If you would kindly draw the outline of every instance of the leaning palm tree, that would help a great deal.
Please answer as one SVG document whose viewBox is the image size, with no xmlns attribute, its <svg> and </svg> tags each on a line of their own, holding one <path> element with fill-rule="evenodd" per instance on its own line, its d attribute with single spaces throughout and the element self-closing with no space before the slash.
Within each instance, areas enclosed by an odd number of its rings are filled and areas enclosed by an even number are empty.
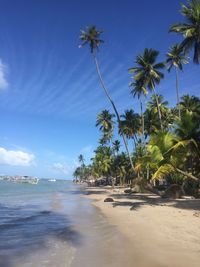
<svg viewBox="0 0 200 267">
<path fill-rule="evenodd" d="M 91 53 L 92 54 L 94 59 L 95 65 L 99 79 L 105 94 L 112 106 L 114 111 L 119 125 L 120 125 L 121 121 L 120 120 L 120 116 L 117 110 L 116 106 L 109 93 L 106 87 L 101 74 L 98 62 L 96 55 L 97 51 L 99 50 L 99 46 L 104 42 L 100 37 L 102 33 L 102 31 L 97 29 L 95 26 L 89 26 L 86 31 L 82 30 L 81 31 L 80 39 L 82 42 L 82 44 L 78 47 L 83 47 L 84 45 L 89 44 Z M 131 156 L 129 152 L 128 145 L 126 139 L 124 135 L 122 135 L 123 140 L 125 147 L 127 153 L 131 164 L 132 169 L 134 170 L 134 167 L 133 162 Z"/>
<path fill-rule="evenodd" d="M 172 46 L 167 54 L 167 58 L 166 62 L 168 71 L 170 72 L 173 66 L 175 68 L 176 74 L 176 87 L 177 103 L 179 118 L 181 118 L 181 112 L 179 102 L 180 102 L 179 93 L 178 73 L 178 70 L 183 70 L 183 64 L 187 64 L 188 62 L 187 58 L 188 59 L 183 51 L 183 47 L 181 45 L 177 44 L 176 44 Z"/>
<path fill-rule="evenodd" d="M 144 88 L 148 89 L 151 91 L 153 91 L 156 98 L 158 113 L 161 127 L 162 129 L 162 121 L 158 98 L 157 95 L 155 88 L 160 82 L 163 77 L 164 79 L 164 75 L 160 70 L 164 68 L 165 64 L 161 62 L 157 63 L 156 61 L 159 54 L 159 52 L 155 50 L 145 48 L 144 52 L 142 55 L 138 55 L 136 59 L 136 67 L 133 67 L 129 69 L 129 73 L 134 73 L 135 75 L 134 77 L 135 81 L 143 81 L 143 84 Z"/>
<path fill-rule="evenodd" d="M 196 64 L 199 64 L 200 52 L 200 1 L 198 0 L 192 0 L 190 1 L 189 1 L 187 6 L 183 4 L 181 4 L 182 9 L 181 10 L 182 15 L 185 17 L 186 21 L 185 23 L 178 23 L 171 26 L 170 31 L 171 32 L 175 32 L 183 35 L 184 39 L 181 44 L 181 45 L 187 53 L 191 50 L 194 50 L 193 62 Z"/>
</svg>

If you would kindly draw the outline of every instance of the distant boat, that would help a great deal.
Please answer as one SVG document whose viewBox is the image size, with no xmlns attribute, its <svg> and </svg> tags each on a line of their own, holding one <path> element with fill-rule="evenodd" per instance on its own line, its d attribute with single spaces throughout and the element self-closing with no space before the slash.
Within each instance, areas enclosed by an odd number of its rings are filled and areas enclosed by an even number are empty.
<svg viewBox="0 0 200 267">
<path fill-rule="evenodd" d="M 56 182 L 56 179 L 50 179 L 47 181 L 52 182 Z"/>
<path fill-rule="evenodd" d="M 13 181 L 19 183 L 34 184 L 38 184 L 39 179 L 37 178 L 26 178 L 23 177 L 19 178 Z"/>
</svg>

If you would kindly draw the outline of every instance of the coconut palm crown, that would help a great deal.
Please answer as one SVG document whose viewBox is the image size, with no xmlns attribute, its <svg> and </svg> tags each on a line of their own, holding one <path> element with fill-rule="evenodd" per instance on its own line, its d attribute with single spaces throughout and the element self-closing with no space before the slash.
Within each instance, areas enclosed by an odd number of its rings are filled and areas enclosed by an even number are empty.
<svg viewBox="0 0 200 267">
<path fill-rule="evenodd" d="M 149 90 L 154 92 L 157 102 L 157 106 L 161 127 L 162 129 L 162 125 L 161 112 L 159 106 L 159 101 L 158 103 L 157 95 L 155 89 L 156 84 L 159 84 L 162 78 L 164 78 L 164 74 L 159 70 L 164 69 L 165 65 L 163 62 L 156 63 L 159 53 L 157 50 L 145 48 L 145 49 L 142 55 L 138 55 L 136 58 L 136 67 L 133 67 L 129 69 L 129 73 L 134 73 L 134 80 L 139 83 L 142 83 L 142 87 Z"/>
<path fill-rule="evenodd" d="M 187 64 L 188 62 L 188 58 L 183 51 L 183 47 L 182 46 L 178 44 L 173 44 L 175 45 L 171 46 L 169 51 L 166 56 L 167 56 L 166 65 L 169 72 L 171 71 L 172 67 L 175 67 L 177 69 L 183 70 L 183 64 Z"/>
<path fill-rule="evenodd" d="M 199 64 L 200 52 L 200 1 L 198 0 L 192 0 L 188 2 L 188 5 L 181 4 L 182 9 L 181 10 L 181 14 L 185 17 L 186 21 L 185 23 L 178 23 L 171 26 L 170 31 L 171 32 L 175 32 L 183 35 L 184 39 L 181 44 L 181 45 L 187 53 L 191 50 L 195 50 L 194 51 L 193 59 L 194 63 Z"/>
<path fill-rule="evenodd" d="M 82 42 L 82 44 L 78 46 L 80 47 L 80 48 L 87 44 L 89 44 L 91 53 L 95 53 L 94 52 L 99 50 L 100 43 L 101 44 L 105 42 L 101 39 L 100 40 L 100 35 L 104 32 L 96 29 L 96 26 L 90 26 L 86 28 L 86 31 L 82 30 L 81 31 L 80 39 Z"/>
<path fill-rule="evenodd" d="M 129 71 L 131 73 L 135 73 L 134 77 L 135 81 L 143 81 L 143 85 L 147 87 L 148 87 L 148 89 L 152 90 L 155 88 L 156 84 L 159 84 L 161 79 L 164 78 L 164 75 L 160 70 L 164 68 L 165 65 L 162 62 L 158 63 L 156 61 L 159 54 L 157 50 L 145 48 L 144 52 L 142 55 L 138 55 L 135 62 L 138 66 L 130 68 Z"/>
</svg>

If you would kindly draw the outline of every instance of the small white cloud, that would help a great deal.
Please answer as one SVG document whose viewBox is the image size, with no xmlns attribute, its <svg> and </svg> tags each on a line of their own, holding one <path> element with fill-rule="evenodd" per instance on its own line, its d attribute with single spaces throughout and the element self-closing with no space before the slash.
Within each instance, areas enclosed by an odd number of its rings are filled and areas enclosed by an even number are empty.
<svg viewBox="0 0 200 267">
<path fill-rule="evenodd" d="M 5 76 L 6 68 L 7 67 L 3 64 L 1 58 L 0 60 L 0 89 L 6 89 L 8 87 L 8 83 Z"/>
<path fill-rule="evenodd" d="M 66 175 L 70 174 L 72 170 L 72 168 L 68 165 L 63 163 L 57 162 L 58 163 L 53 163 L 52 168 L 53 169 L 57 171 Z"/>
<path fill-rule="evenodd" d="M 3 165 L 20 166 L 29 166 L 34 164 L 34 161 L 35 157 L 33 154 L 24 152 L 19 150 L 14 151 L 12 150 L 6 150 L 5 148 L 1 147 L 0 148 L 0 164 Z"/>
</svg>

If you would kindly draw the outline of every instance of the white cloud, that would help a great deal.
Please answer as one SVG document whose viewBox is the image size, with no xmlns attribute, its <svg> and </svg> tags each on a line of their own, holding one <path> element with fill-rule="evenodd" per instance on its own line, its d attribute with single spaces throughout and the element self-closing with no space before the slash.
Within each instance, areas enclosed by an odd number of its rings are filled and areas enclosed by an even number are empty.
<svg viewBox="0 0 200 267">
<path fill-rule="evenodd" d="M 19 150 L 13 151 L 15 150 L 6 150 L 5 148 L 1 147 L 0 148 L 0 164 L 4 165 L 19 166 L 29 166 L 34 164 L 34 161 L 35 157 L 33 154 L 24 152 Z"/>
<path fill-rule="evenodd" d="M 5 76 L 6 68 L 7 67 L 3 64 L 1 58 L 0 60 L 0 89 L 6 89 L 8 87 L 8 83 Z"/>
<path fill-rule="evenodd" d="M 70 174 L 72 172 L 72 168 L 68 165 L 63 163 L 57 162 L 58 163 L 53 163 L 51 167 L 55 170 L 66 175 Z"/>
</svg>

